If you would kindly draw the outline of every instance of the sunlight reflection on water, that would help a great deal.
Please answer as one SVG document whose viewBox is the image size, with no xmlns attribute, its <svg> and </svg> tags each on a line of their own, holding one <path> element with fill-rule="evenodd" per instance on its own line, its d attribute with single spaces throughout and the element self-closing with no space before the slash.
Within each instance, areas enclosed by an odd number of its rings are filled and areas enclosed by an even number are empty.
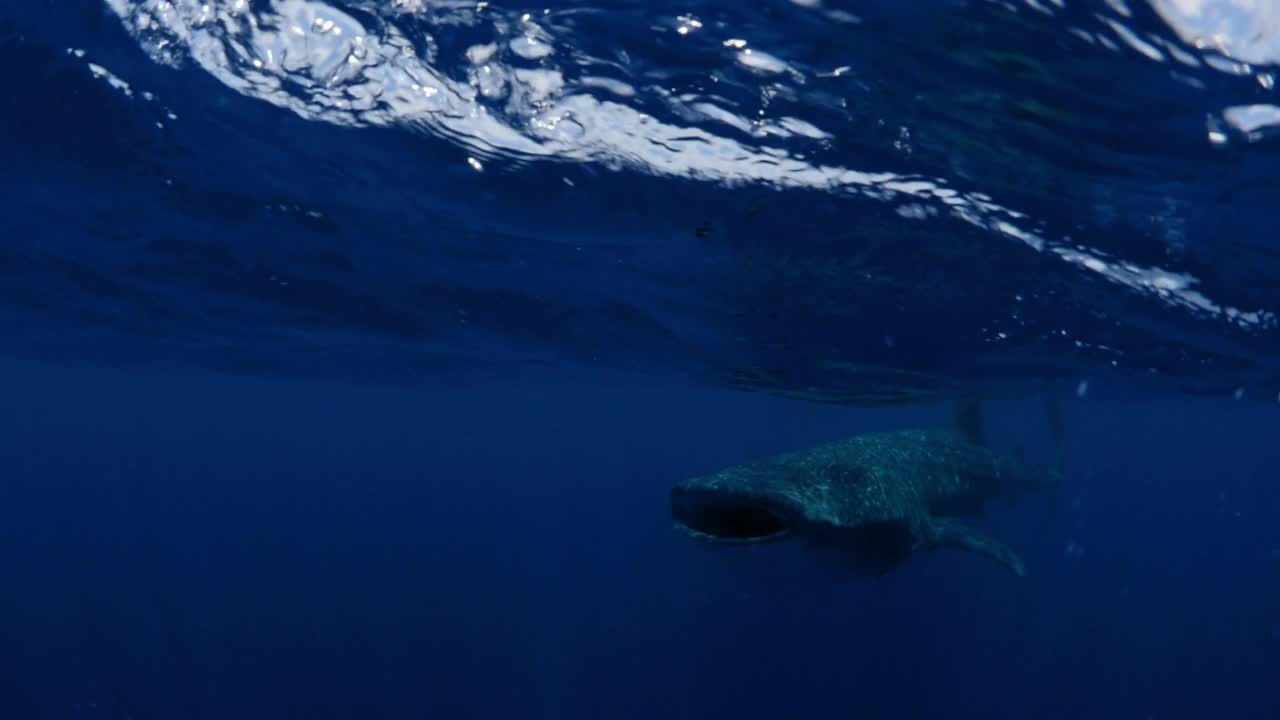
<svg viewBox="0 0 1280 720">
<path fill-rule="evenodd" d="M 615 59 L 588 56 L 577 44 L 570 14 L 512 12 L 488 3 L 396 4 L 369 28 L 350 14 L 321 1 L 278 0 L 253 9 L 245 2 L 210 3 L 193 0 L 105 0 L 157 60 L 173 63 L 189 58 L 230 87 L 314 120 L 349 126 L 403 126 L 423 129 L 466 147 L 476 168 L 486 158 L 502 157 L 586 163 L 729 185 L 750 183 L 876 198 L 941 212 L 1017 240 L 1137 292 L 1244 327 L 1274 327 L 1276 320 L 1271 311 L 1223 306 L 1198 289 L 1196 277 L 1121 259 L 1110 259 L 1077 240 L 1041 237 L 1033 219 L 979 193 L 956 192 L 944 178 L 904 177 L 892 172 L 811 163 L 798 151 L 754 143 L 657 118 L 626 101 L 635 80 Z M 1270 57 L 1272 46 L 1234 42 L 1273 20 L 1273 13 L 1256 4 L 1229 11 L 1196 0 L 1156 3 L 1183 36 L 1199 41 L 1210 28 L 1217 52 L 1232 50 L 1253 61 Z M 764 93 L 793 92 L 819 71 L 791 63 L 740 38 L 719 39 L 734 29 L 684 18 L 654 26 L 688 36 L 688 41 L 722 46 L 724 59 L 749 69 Z M 720 119 L 761 139 L 824 142 L 832 130 L 794 116 L 743 118 L 707 97 L 685 105 L 677 96 L 669 99 L 697 117 Z M 1280 109 L 1261 104 L 1225 109 L 1224 120 L 1249 136 L 1280 119 Z M 1119 4 L 1120 18 L 1105 18 L 1106 27 L 1154 62 L 1168 62 L 1164 54 L 1123 26 L 1128 10 Z M 432 35 L 465 30 L 490 41 L 468 46 L 460 58 L 441 57 Z M 406 22 L 421 39 L 413 40 L 398 26 Z M 598 97 L 597 88 L 626 89 Z M 457 78 L 454 63 L 467 69 Z"/>
</svg>

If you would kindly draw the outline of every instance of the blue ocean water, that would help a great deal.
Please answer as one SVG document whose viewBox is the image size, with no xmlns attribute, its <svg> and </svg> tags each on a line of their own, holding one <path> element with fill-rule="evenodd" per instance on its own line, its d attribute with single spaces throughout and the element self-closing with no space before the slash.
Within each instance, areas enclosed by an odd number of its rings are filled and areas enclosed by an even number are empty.
<svg viewBox="0 0 1280 720">
<path fill-rule="evenodd" d="M 1275 415 L 1280 397 L 1280 248 L 1275 239 L 1280 7 L 1266 0 L 1072 0 L 881 2 L 569 2 L 545 7 L 420 0 L 6 0 L 0 3 L 0 399 L 0 718 L 677 718 L 768 717 L 1127 718 L 1280 717 L 1280 546 Z M 1027 559 L 1026 579 L 959 551 L 929 552 L 881 579 L 830 577 L 790 548 L 706 548 L 672 531 L 668 490 L 680 478 L 858 433 L 947 424 L 953 399 L 983 397 L 992 448 L 1045 463 L 1066 443 L 1060 487 L 993 508 L 983 525 Z M 1042 417 L 1044 396 L 1063 407 L 1061 439 Z"/>
</svg>

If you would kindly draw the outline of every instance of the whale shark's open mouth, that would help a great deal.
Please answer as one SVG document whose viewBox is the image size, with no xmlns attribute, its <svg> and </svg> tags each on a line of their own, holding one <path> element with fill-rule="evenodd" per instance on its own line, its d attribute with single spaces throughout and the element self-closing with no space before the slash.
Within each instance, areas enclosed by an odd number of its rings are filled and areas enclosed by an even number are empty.
<svg viewBox="0 0 1280 720">
<path fill-rule="evenodd" d="M 672 492 L 672 517 L 676 527 L 695 539 L 720 543 L 757 543 L 781 539 L 789 533 L 790 527 L 782 512 L 768 503 L 757 499 L 721 492 L 675 488 Z"/>
</svg>

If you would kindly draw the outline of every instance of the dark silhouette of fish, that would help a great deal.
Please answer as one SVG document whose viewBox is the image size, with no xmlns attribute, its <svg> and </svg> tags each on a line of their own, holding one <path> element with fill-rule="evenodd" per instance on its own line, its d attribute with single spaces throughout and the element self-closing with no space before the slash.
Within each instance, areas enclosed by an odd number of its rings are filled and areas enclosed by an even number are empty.
<svg viewBox="0 0 1280 720">
<path fill-rule="evenodd" d="M 977 403 L 961 404 L 955 429 L 918 430 L 868 434 L 725 469 L 717 473 L 681 481 L 671 490 L 672 516 L 676 528 L 695 539 L 713 543 L 748 544 L 800 539 L 834 552 L 845 569 L 857 575 L 882 575 L 908 561 L 913 553 L 947 547 L 963 549 L 992 558 L 1019 576 L 1025 575 L 1025 564 L 1014 551 L 965 522 L 982 515 L 987 501 L 996 498 L 1015 499 L 1030 490 L 1056 484 L 1057 471 L 1033 470 L 1017 459 L 994 454 L 983 443 L 980 414 Z"/>
</svg>

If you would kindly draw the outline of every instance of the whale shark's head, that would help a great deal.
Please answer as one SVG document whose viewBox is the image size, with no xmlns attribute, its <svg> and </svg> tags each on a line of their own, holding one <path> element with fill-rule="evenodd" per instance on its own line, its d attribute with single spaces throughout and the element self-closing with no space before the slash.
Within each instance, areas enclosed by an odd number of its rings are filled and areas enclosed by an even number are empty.
<svg viewBox="0 0 1280 720">
<path fill-rule="evenodd" d="M 796 538 L 809 550 L 822 550 L 818 558 L 837 561 L 835 566 L 842 574 L 881 575 L 906 561 L 914 544 L 914 537 L 906 523 L 893 521 L 876 521 L 849 526 L 835 526 L 812 520 L 796 496 L 787 493 L 763 491 L 753 483 L 735 483 L 731 472 L 709 480 L 705 478 L 683 482 L 671 490 L 672 521 L 676 529 L 697 541 L 721 545 L 755 545 Z"/>
<path fill-rule="evenodd" d="M 794 511 L 776 499 L 740 490 L 728 490 L 694 484 L 681 484 L 671 490 L 672 519 L 676 528 L 696 540 L 717 543 L 742 544 L 771 542 L 786 539 L 798 525 L 798 516 Z"/>
<path fill-rule="evenodd" d="M 833 524 L 822 516 L 826 508 L 803 507 L 803 498 L 822 504 L 823 498 L 812 493 L 787 493 L 774 486 L 772 493 L 756 482 L 737 482 L 740 478 L 731 470 L 709 478 L 700 478 L 678 484 L 671 491 L 672 520 L 676 529 L 694 540 L 721 545 L 756 545 L 795 538 L 818 559 L 839 571 L 841 575 L 877 576 L 885 574 L 908 560 L 917 541 L 909 524 L 903 520 L 876 518 L 845 524 Z"/>
</svg>

